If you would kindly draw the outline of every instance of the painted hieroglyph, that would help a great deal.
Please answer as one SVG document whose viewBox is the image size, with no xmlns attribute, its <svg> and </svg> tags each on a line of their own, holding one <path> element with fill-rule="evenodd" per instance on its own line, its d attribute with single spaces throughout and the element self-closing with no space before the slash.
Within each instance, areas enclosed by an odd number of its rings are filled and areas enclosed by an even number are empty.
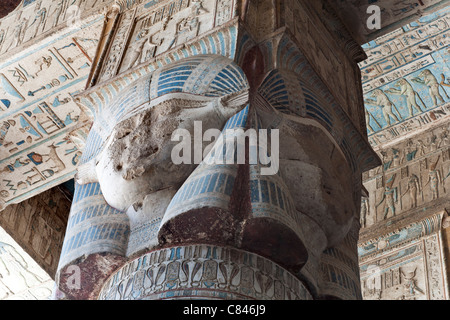
<svg viewBox="0 0 450 320">
<path fill-rule="evenodd" d="M 102 25 L 102 16 L 94 15 L 89 19 L 55 33 L 41 42 L 32 44 L 24 51 L 14 51 L 10 42 L 3 43 L 0 53 L 8 50 L 15 53 L 7 59 L 2 57 L 0 65 L 0 204 L 5 205 L 19 202 L 72 178 L 81 155 L 80 145 L 71 133 L 79 131 L 83 133 L 83 127 L 89 127 L 90 121 L 74 101 L 74 96 L 84 88 L 96 52 Z M 31 25 L 26 29 L 27 33 L 37 24 L 47 23 L 45 28 L 53 22 L 44 20 L 42 11 L 37 21 L 27 20 Z M 11 19 L 15 14 L 24 16 L 28 6 L 20 11 L 11 13 L 6 19 Z M 44 8 L 45 3 L 41 1 L 37 1 L 29 7 Z M 27 42 L 27 34 L 25 34 L 16 45 Z M 42 32 L 43 25 L 37 29 L 36 33 Z"/>
</svg>

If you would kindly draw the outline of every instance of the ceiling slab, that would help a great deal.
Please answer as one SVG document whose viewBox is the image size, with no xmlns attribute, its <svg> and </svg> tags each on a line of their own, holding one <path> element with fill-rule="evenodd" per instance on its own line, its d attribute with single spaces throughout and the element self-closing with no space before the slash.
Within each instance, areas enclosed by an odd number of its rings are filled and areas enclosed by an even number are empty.
<svg viewBox="0 0 450 320">
<path fill-rule="evenodd" d="M 423 17 L 446 7 L 450 4 L 450 0 L 329 0 L 329 4 L 335 9 L 337 14 L 341 19 L 358 43 L 363 44 L 389 33 Z M 367 8 L 372 5 L 376 5 L 380 8 L 381 14 L 381 29 L 368 29 L 367 22 L 373 12 L 367 13 Z"/>
</svg>

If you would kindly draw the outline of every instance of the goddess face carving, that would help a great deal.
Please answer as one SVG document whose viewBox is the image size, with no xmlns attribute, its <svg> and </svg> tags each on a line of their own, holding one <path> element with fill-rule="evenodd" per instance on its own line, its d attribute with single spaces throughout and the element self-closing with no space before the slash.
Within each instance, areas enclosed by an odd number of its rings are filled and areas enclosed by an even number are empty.
<svg viewBox="0 0 450 320">
<path fill-rule="evenodd" d="M 120 210 L 125 210 L 132 205 L 141 206 L 146 195 L 162 190 L 169 189 L 177 190 L 195 168 L 196 164 L 189 164 L 175 165 L 171 158 L 172 149 L 178 142 L 172 140 L 172 133 L 178 129 L 186 129 L 194 137 L 194 121 L 201 121 L 203 130 L 214 129 L 221 129 L 228 118 L 245 106 L 237 105 L 223 104 L 224 100 L 217 98 L 198 97 L 188 94 L 175 94 L 164 95 L 164 99 L 155 101 L 155 105 L 151 104 L 147 109 L 119 123 L 116 127 L 98 161 L 96 168 L 97 175 L 106 201 L 112 206 Z M 194 154 L 193 148 L 190 153 Z"/>
<path fill-rule="evenodd" d="M 221 56 L 210 55 L 188 58 L 157 70 L 150 76 L 140 79 L 121 92 L 99 117 L 101 122 L 111 123 L 111 119 L 116 119 L 116 123 L 95 165 L 95 172 L 106 201 L 115 208 L 123 211 L 134 205 L 139 207 L 146 195 L 162 190 L 169 189 L 177 190 L 195 168 L 194 164 L 175 165 L 171 158 L 172 149 L 178 142 L 171 139 L 174 132 L 178 129 L 185 129 L 194 137 L 194 121 L 201 121 L 203 131 L 210 129 L 222 130 L 227 120 L 245 107 L 248 102 L 248 83 L 242 70 L 228 58 Z"/>
</svg>

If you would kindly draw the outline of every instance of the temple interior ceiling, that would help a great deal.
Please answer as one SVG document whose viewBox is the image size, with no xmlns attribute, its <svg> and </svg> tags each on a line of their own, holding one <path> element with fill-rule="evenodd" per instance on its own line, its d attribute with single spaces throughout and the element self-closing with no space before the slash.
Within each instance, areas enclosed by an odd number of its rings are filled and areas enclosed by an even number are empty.
<svg viewBox="0 0 450 320">
<path fill-rule="evenodd" d="M 447 216 L 450 187 L 450 0 L 339 0 L 330 2 L 356 42 L 366 51 L 367 59 L 359 63 L 368 141 L 382 161 L 382 165 L 363 173 L 364 188 L 369 194 L 362 199 L 361 219 L 362 229 L 358 252 L 360 259 L 361 277 L 364 299 L 448 299 L 447 273 L 441 223 Z M 228 23 L 237 15 L 221 0 L 223 12 L 211 3 L 195 8 L 205 10 L 197 21 L 197 29 L 178 35 L 177 31 L 181 24 L 173 19 L 159 20 L 153 25 L 149 24 L 148 8 L 159 6 L 159 1 L 138 1 L 139 7 L 134 15 L 127 11 L 120 19 L 115 39 L 107 51 L 104 46 L 105 9 L 113 0 L 21 0 L 2 1 L 0 13 L 0 212 L 8 206 L 8 222 L 12 231 L 18 224 L 11 213 L 22 209 L 14 206 L 38 197 L 49 190 L 73 179 L 79 166 L 93 121 L 93 112 L 77 100 L 81 92 L 88 92 L 86 100 L 98 108 L 107 105 L 104 98 L 111 94 L 96 95 L 84 90 L 97 81 L 105 83 L 104 92 L 118 90 L 129 84 L 135 73 L 121 83 L 112 81 L 119 73 L 141 68 L 142 74 L 148 74 L 167 62 L 154 60 L 144 69 L 142 65 L 157 56 L 195 38 L 200 33 L 207 33 Z M 21 232 L 30 239 L 30 248 L 50 273 L 56 272 L 56 253 L 39 255 L 47 243 L 32 241 L 30 224 Z M 210 37 L 200 48 L 217 43 L 229 49 L 234 45 L 235 29 L 231 24 L 225 32 Z M 368 2 L 381 8 L 381 30 L 369 30 L 366 23 Z M 48 218 L 39 217 L 49 226 L 54 239 L 63 242 L 62 222 L 55 227 Z M 166 61 L 176 60 L 189 49 L 196 53 L 196 47 L 180 46 Z M 99 48 L 105 50 L 106 62 L 96 71 Z M 334 84 L 345 82 L 346 74 L 333 74 Z M 38 207 L 52 207 L 57 201 L 52 198 Z M 165 38 L 163 31 L 174 31 L 173 39 Z M 89 151 L 95 153 L 100 147 L 94 144 Z M 138 28 L 130 28 L 130 21 L 135 21 Z M 93 128 L 107 126 L 105 121 Z M 116 1 L 124 5 L 134 2 Z M 357 122 L 358 111 L 352 113 Z M 93 79 L 95 70 L 99 78 Z M 29 209 L 29 217 L 35 216 Z"/>
<path fill-rule="evenodd" d="M 363 90 L 365 101 L 369 140 L 374 147 L 405 136 L 422 128 L 432 122 L 441 121 L 449 112 L 448 108 L 450 87 L 449 81 L 450 55 L 449 45 L 450 7 L 422 18 L 382 37 L 364 45 L 368 58 L 360 64 L 362 75 Z"/>
</svg>

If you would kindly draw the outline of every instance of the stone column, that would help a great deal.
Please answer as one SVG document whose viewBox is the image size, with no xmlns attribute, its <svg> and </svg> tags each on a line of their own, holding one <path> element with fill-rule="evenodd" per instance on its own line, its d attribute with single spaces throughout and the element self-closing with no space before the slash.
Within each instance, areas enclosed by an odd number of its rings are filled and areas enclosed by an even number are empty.
<svg viewBox="0 0 450 320">
<path fill-rule="evenodd" d="M 318 19 L 318 13 L 301 1 L 290 3 L 271 1 L 185 1 L 165 17 L 163 11 L 172 1 L 162 1 L 153 8 L 122 6 L 116 36 L 104 53 L 103 66 L 96 68 L 98 82 L 79 97 L 79 103 L 95 118 L 77 175 L 77 190 L 60 264 L 60 275 L 72 264 L 81 268 L 81 278 L 91 274 L 86 285 L 88 293 L 67 295 L 72 298 L 127 299 L 167 299 L 190 298 L 226 299 L 319 299 L 326 295 L 345 299 L 361 297 L 356 280 L 351 295 L 325 291 L 322 271 L 324 258 L 334 248 L 344 247 L 356 255 L 355 218 L 359 219 L 361 192 L 361 172 L 377 164 L 378 159 L 369 146 L 360 121 L 364 116 L 363 112 L 351 104 L 360 104 L 359 88 L 335 83 L 335 75 L 330 73 L 336 60 L 328 60 L 305 50 L 295 34 L 302 26 L 291 25 L 289 8 L 311 11 L 331 43 L 334 33 Z M 348 47 L 332 42 L 345 60 L 337 68 L 357 80 L 356 62 L 349 58 Z M 115 231 L 96 237 L 91 229 L 95 222 L 98 226 L 115 222 Z M 318 45 L 328 55 L 330 48 L 319 40 Z M 125 50 L 118 49 L 128 38 L 131 45 Z M 163 39 L 176 32 L 170 45 Z M 207 136 L 214 133 L 221 133 L 214 142 Z M 185 161 L 179 165 L 174 159 L 174 154 Z"/>
</svg>

